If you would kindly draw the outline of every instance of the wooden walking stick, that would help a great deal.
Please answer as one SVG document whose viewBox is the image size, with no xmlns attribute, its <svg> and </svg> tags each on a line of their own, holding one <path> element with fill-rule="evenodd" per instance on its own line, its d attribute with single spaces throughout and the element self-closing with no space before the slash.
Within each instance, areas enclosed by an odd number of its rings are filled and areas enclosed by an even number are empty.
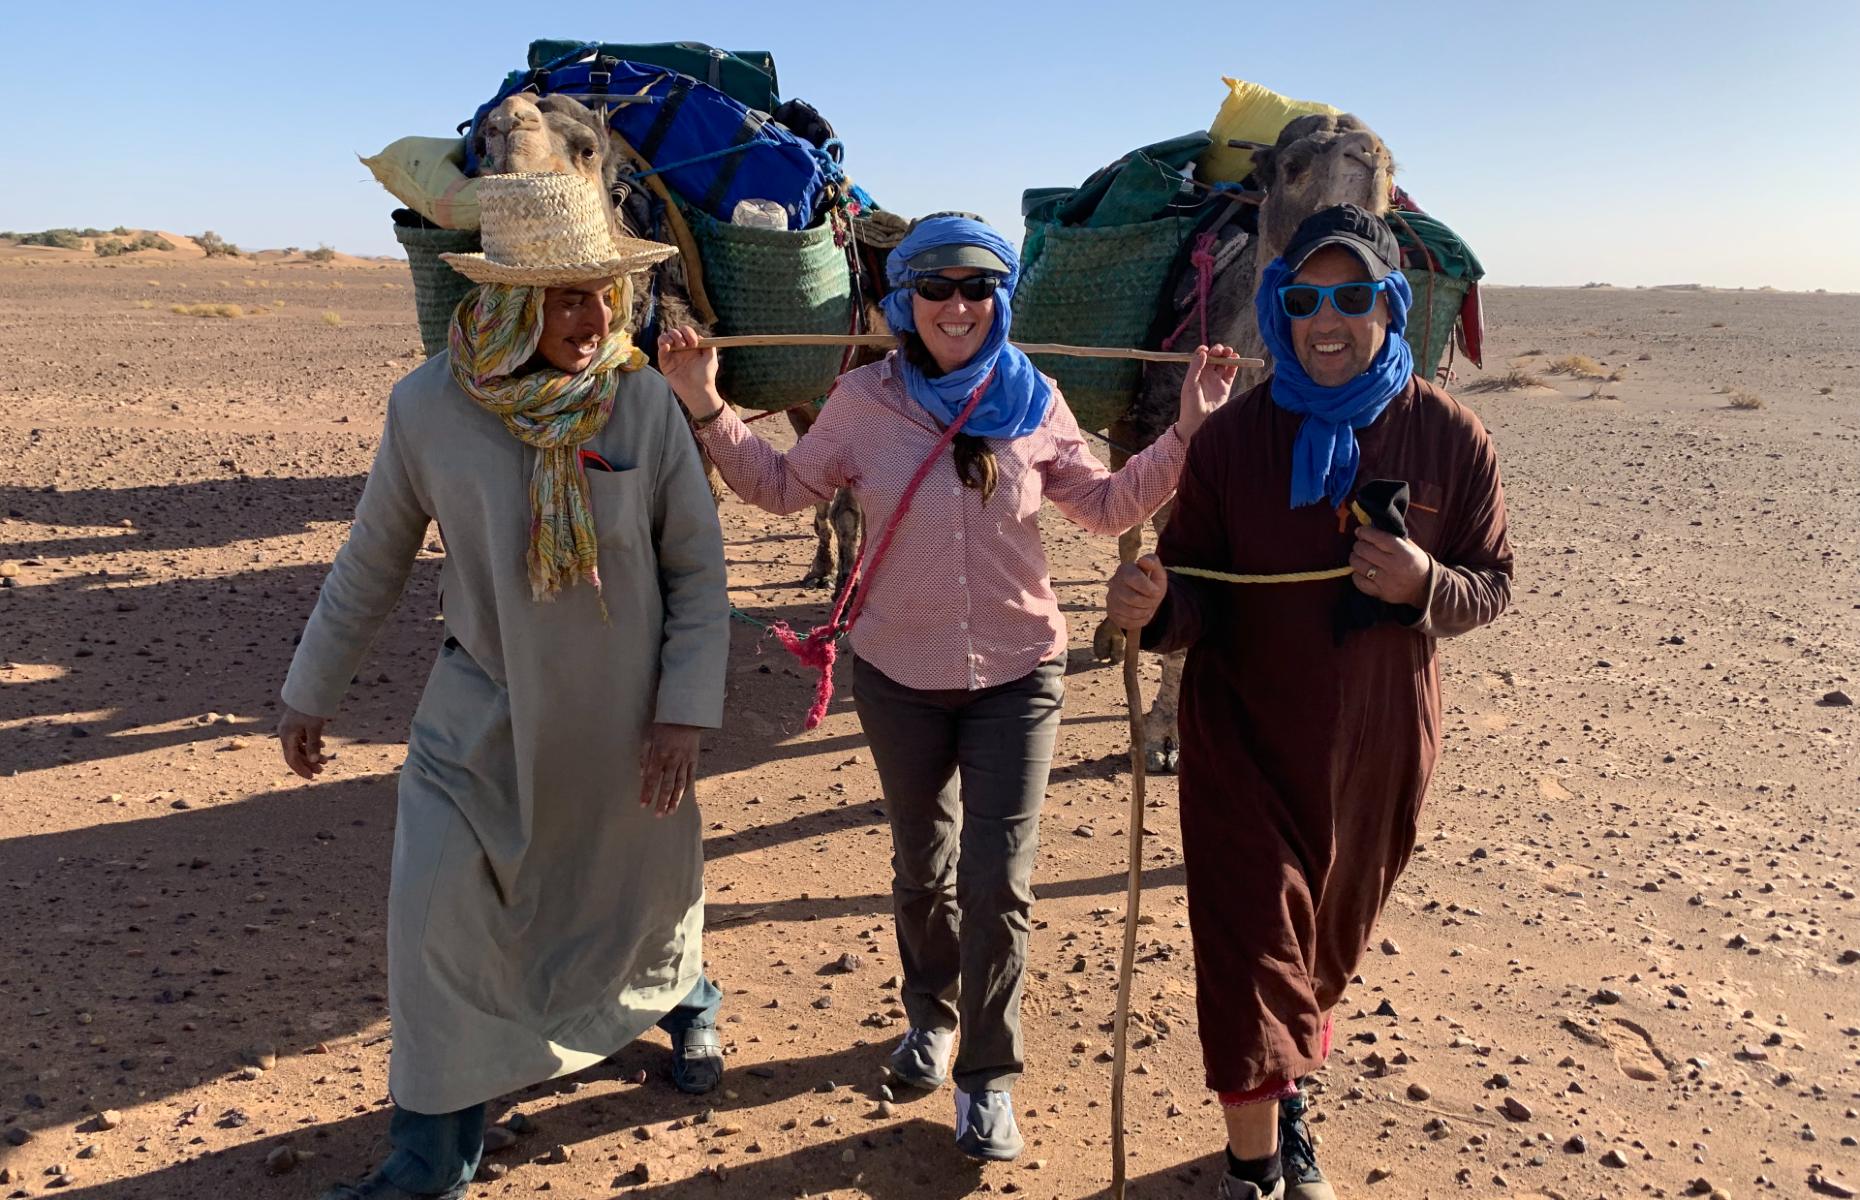
<svg viewBox="0 0 1860 1200">
<path fill-rule="evenodd" d="M 702 337 L 698 339 L 698 348 L 767 347 L 807 347 L 856 346 L 880 348 L 897 346 L 897 338 L 891 334 L 749 334 Z M 1185 364 L 1194 361 L 1194 353 L 1125 348 L 1015 342 L 1016 346 L 1029 354 L 1051 354 L 1074 357 L 1130 359 L 1148 362 Z M 1210 358 L 1210 363 L 1217 366 L 1264 367 L 1262 359 L 1235 357 Z"/>
<path fill-rule="evenodd" d="M 1129 861 L 1124 931 L 1114 1025 L 1113 1075 L 1111 1097 L 1112 1140 L 1112 1200 L 1126 1200 L 1126 1174 L 1124 1138 L 1124 1094 L 1128 1019 L 1134 972 L 1134 960 L 1139 912 L 1142 868 L 1141 862 L 1146 783 L 1146 730 L 1138 661 L 1141 630 L 1126 630 L 1123 670 L 1131 740 L 1131 788 L 1128 849 Z"/>
</svg>

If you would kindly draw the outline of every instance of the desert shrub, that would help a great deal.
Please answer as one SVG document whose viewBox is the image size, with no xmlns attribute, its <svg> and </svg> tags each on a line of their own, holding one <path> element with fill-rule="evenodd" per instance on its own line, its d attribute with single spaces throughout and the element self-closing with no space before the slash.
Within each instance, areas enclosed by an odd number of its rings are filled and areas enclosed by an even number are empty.
<svg viewBox="0 0 1860 1200">
<path fill-rule="evenodd" d="M 332 310 L 325 310 L 321 316 L 321 320 L 326 324 L 332 326 L 338 326 L 342 324 L 343 319 L 340 313 Z"/>
<path fill-rule="evenodd" d="M 1604 378 L 1607 373 L 1595 359 L 1584 355 L 1565 355 L 1554 360 L 1549 367 L 1550 374 L 1563 374 L 1581 378 Z"/>
<path fill-rule="evenodd" d="M 213 231 L 208 231 L 194 236 L 195 240 L 208 257 L 237 257 L 241 253 L 237 245 L 226 241 Z"/>
<path fill-rule="evenodd" d="M 76 230 L 68 228 L 60 228 L 19 235 L 18 240 L 19 245 L 49 247 L 76 250 L 83 248 L 82 235 Z"/>
<path fill-rule="evenodd" d="M 174 249 L 174 245 L 158 235 L 145 232 L 132 239 L 111 238 L 98 240 L 94 245 L 94 253 L 100 257 L 111 257 L 147 249 L 170 251 Z"/>
<path fill-rule="evenodd" d="M 196 317 L 237 319 L 246 316 L 245 310 L 239 305 L 224 303 L 198 303 L 196 304 L 176 304 L 171 307 L 171 311 L 176 314 Z"/>
<path fill-rule="evenodd" d="M 1750 411 L 1759 410 L 1765 407 L 1765 402 L 1761 396 L 1741 388 L 1731 389 L 1728 394 L 1730 407 L 1737 410 Z"/>
<path fill-rule="evenodd" d="M 1494 375 L 1481 378 L 1469 384 L 1465 390 L 1475 392 L 1489 392 L 1519 390 L 1532 387 L 1546 386 L 1546 381 L 1541 375 L 1515 366 L 1502 375 Z"/>
<path fill-rule="evenodd" d="M 112 236 L 127 238 L 131 231 L 127 227 L 119 225 L 110 231 Z"/>
<path fill-rule="evenodd" d="M 327 244 L 320 244 L 316 249 L 305 252 L 305 259 L 314 262 L 329 262 L 335 257 L 336 251 Z"/>
</svg>

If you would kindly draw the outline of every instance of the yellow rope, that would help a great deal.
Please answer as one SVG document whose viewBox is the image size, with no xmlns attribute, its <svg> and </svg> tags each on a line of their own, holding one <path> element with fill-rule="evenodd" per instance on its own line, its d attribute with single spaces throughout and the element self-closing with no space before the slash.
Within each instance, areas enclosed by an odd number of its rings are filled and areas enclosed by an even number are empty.
<svg viewBox="0 0 1860 1200">
<path fill-rule="evenodd" d="M 1200 568 L 1171 566 L 1166 569 L 1173 573 L 1231 583 L 1248 584 L 1269 584 L 1311 582 L 1344 578 L 1354 573 L 1350 567 L 1280 574 L 1236 574 Z"/>
<path fill-rule="evenodd" d="M 1353 568 L 1347 567 L 1277 574 L 1237 574 L 1196 567 L 1168 566 L 1167 571 L 1182 575 L 1240 584 L 1273 584 L 1323 581 L 1344 578 L 1354 574 Z M 1370 525 L 1370 518 L 1357 502 L 1352 501 L 1350 507 L 1353 514 L 1361 524 Z"/>
</svg>

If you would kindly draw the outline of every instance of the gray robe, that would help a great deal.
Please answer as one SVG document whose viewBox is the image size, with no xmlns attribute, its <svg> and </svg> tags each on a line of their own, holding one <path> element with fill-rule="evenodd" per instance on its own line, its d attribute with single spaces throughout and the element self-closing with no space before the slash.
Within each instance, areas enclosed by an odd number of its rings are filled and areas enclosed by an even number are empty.
<svg viewBox="0 0 1860 1200">
<path fill-rule="evenodd" d="M 588 472 L 608 621 L 602 622 L 593 587 L 581 582 L 543 603 L 531 599 L 526 571 L 533 454 L 453 383 L 444 353 L 406 376 L 392 390 L 383 437 L 348 538 L 322 589 L 281 692 L 286 704 L 312 715 L 332 714 L 406 582 L 431 520 L 439 521 L 447 550 L 439 591 L 447 635 L 412 723 L 403 771 L 390 885 L 388 945 L 393 1046 L 389 1090 L 412 1112 L 446 1113 L 594 1064 L 629 1043 L 689 993 L 701 973 L 702 843 L 695 803 L 659 820 L 638 806 L 641 743 L 651 721 L 709 727 L 721 725 L 729 618 L 721 530 L 693 442 L 668 384 L 649 368 L 624 377 L 610 423 L 587 445 L 619 470 Z"/>
</svg>

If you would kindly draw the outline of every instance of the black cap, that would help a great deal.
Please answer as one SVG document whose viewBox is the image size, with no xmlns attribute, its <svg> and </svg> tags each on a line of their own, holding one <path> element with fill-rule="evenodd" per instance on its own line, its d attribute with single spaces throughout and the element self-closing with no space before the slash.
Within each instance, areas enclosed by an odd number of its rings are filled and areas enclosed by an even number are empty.
<svg viewBox="0 0 1860 1200">
<path fill-rule="evenodd" d="M 1293 271 L 1298 271 L 1312 254 L 1327 246 L 1340 246 L 1352 252 L 1369 272 L 1371 280 L 1379 280 L 1400 269 L 1401 253 L 1393 231 L 1383 219 L 1353 204 L 1341 204 L 1317 211 L 1299 225 L 1283 253 L 1284 260 Z"/>
</svg>

